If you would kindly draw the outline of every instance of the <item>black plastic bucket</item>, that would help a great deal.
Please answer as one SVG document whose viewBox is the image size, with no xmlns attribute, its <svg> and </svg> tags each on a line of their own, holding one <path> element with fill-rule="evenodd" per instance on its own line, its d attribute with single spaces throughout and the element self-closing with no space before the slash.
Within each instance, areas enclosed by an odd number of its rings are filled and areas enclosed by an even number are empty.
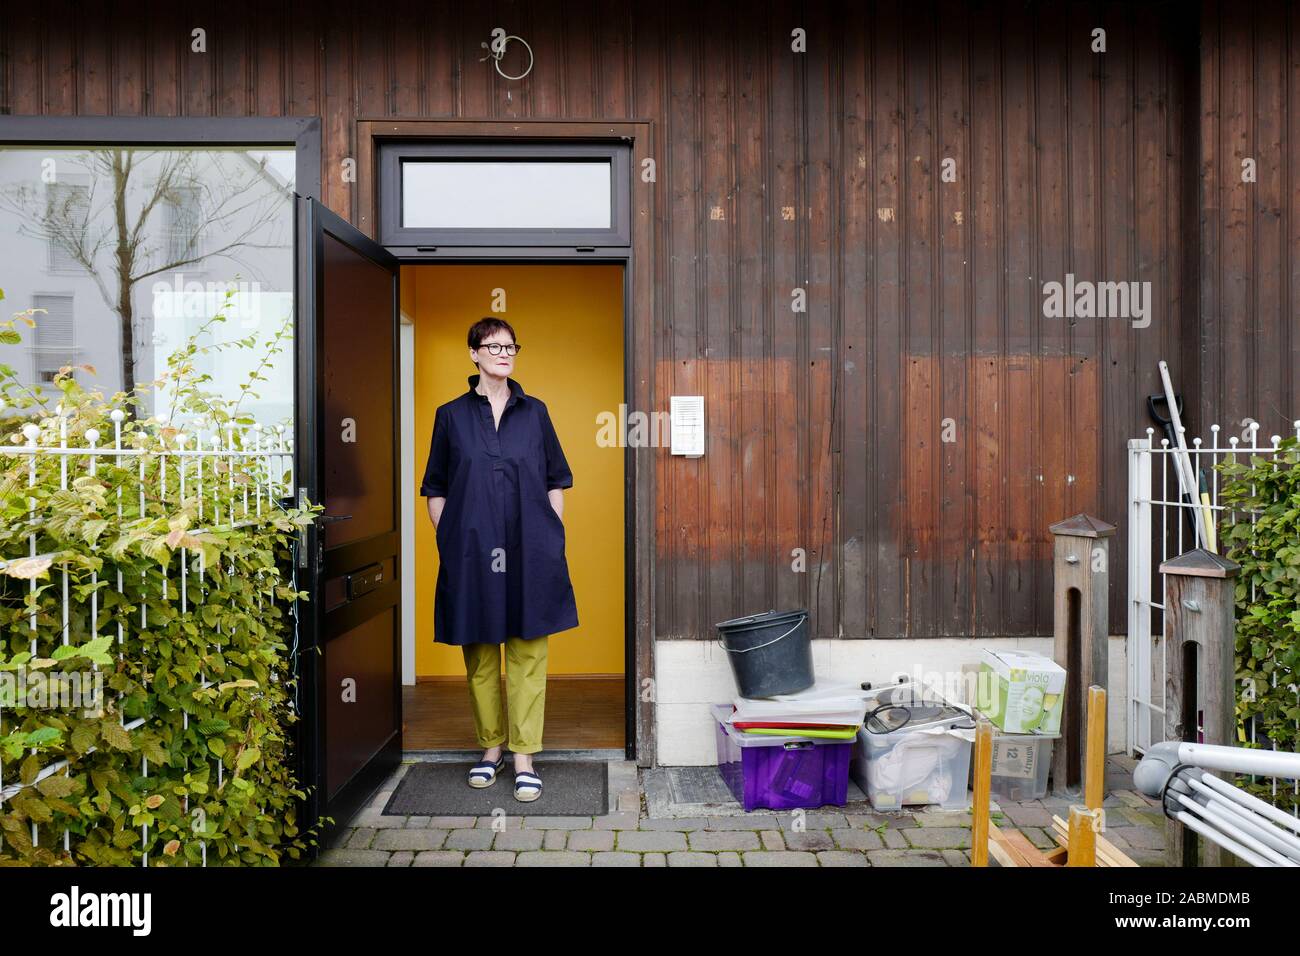
<svg viewBox="0 0 1300 956">
<path fill-rule="evenodd" d="M 744 697 L 757 698 L 796 693 L 812 686 L 814 682 L 813 662 L 807 628 L 808 615 L 805 609 L 780 612 L 773 610 L 765 613 L 738 618 L 716 624 L 722 645 L 727 652 L 740 695 Z"/>
</svg>

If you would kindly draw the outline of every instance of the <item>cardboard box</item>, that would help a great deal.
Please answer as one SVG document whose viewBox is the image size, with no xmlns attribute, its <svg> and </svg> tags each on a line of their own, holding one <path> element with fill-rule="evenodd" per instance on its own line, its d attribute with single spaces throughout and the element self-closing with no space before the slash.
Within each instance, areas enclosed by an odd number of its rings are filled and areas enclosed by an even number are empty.
<svg viewBox="0 0 1300 956">
<path fill-rule="evenodd" d="M 993 651 L 985 649 L 981 653 L 977 707 L 1000 729 L 1008 733 L 1060 734 L 1066 671 L 1050 659 L 1036 654 L 1013 651 Z"/>
</svg>

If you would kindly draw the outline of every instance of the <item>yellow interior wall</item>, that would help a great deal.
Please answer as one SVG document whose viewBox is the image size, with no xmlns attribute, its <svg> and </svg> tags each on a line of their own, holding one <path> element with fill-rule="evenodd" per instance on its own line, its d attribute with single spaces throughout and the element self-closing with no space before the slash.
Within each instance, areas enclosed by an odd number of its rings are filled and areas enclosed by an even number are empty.
<svg viewBox="0 0 1300 956">
<path fill-rule="evenodd" d="M 414 323 L 415 471 L 408 485 L 415 497 L 416 677 L 465 675 L 461 649 L 433 642 L 433 608 L 438 559 L 434 531 L 418 489 L 426 463 L 435 408 L 467 391 L 467 377 L 477 371 L 469 356 L 466 334 L 473 321 L 496 315 L 513 325 L 520 347 L 513 376 L 527 393 L 546 402 L 575 480 L 565 494 L 566 553 L 581 626 L 551 636 L 548 671 L 551 675 L 624 674 L 624 449 L 596 445 L 596 415 L 603 411 L 616 413 L 623 398 L 623 285 L 622 265 L 520 264 L 403 266 L 401 280 L 402 306 Z M 493 312 L 494 297 L 504 293 L 505 312 Z"/>
</svg>

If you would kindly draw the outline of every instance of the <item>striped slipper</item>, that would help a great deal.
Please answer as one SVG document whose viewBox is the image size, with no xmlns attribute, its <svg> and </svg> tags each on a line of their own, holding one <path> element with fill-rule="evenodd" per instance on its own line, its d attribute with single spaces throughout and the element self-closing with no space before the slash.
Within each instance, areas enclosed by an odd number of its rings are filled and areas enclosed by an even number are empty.
<svg viewBox="0 0 1300 956">
<path fill-rule="evenodd" d="M 514 777 L 515 782 L 514 789 L 515 799 L 522 802 L 530 802 L 539 798 L 542 791 L 542 781 L 534 772 L 516 771 Z"/>
<path fill-rule="evenodd" d="M 479 762 L 472 767 L 468 775 L 468 785 L 475 788 L 484 788 L 493 784 L 497 774 L 504 766 L 505 758 L 503 753 L 495 763 L 488 761 Z"/>
</svg>

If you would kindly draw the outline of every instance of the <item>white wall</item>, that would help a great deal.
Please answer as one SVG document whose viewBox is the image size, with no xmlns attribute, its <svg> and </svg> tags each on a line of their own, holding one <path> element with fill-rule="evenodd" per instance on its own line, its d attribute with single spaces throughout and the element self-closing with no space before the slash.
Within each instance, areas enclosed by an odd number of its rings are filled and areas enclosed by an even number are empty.
<svg viewBox="0 0 1300 956">
<path fill-rule="evenodd" d="M 717 641 L 656 641 L 655 679 L 657 732 L 657 763 L 664 766 L 716 765 L 715 723 L 708 710 L 711 705 L 730 701 L 737 693 L 725 652 Z M 856 683 L 869 680 L 875 683 L 890 682 L 895 672 L 959 674 L 962 665 L 977 662 L 980 648 L 1022 649 L 1052 656 L 1052 637 L 1035 638 L 907 640 L 813 640 L 813 657 L 816 678 Z M 1124 637 L 1112 636 L 1109 643 L 1109 676 L 1107 718 L 1108 750 L 1113 753 L 1125 750 L 1125 719 L 1127 703 L 1127 663 Z"/>
</svg>

